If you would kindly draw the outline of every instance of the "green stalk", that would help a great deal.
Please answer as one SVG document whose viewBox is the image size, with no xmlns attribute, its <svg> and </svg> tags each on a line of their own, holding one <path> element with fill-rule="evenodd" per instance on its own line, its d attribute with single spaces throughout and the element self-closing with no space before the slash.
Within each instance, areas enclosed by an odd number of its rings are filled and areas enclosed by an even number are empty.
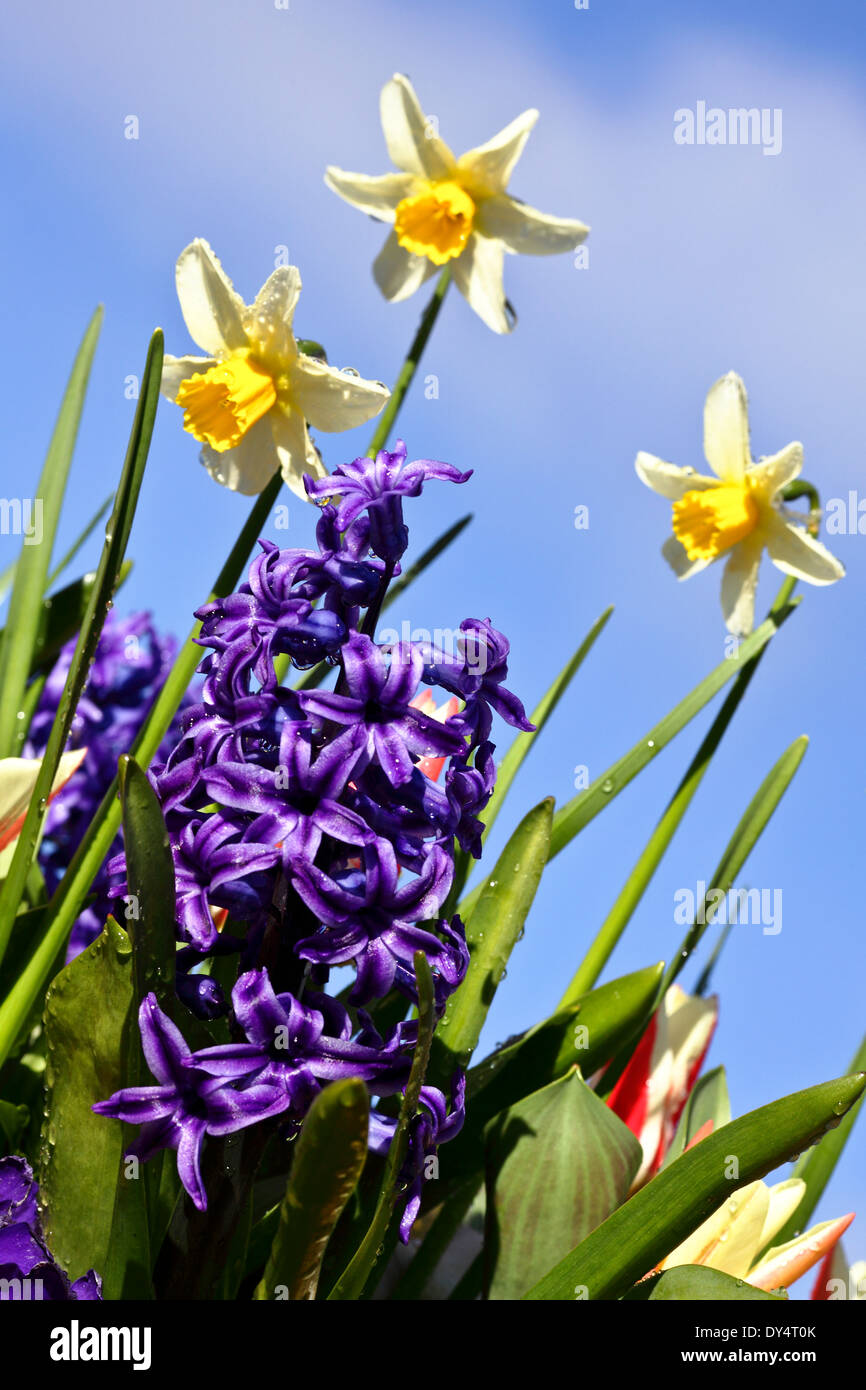
<svg viewBox="0 0 866 1390">
<path fill-rule="evenodd" d="M 374 457 L 386 444 L 391 430 L 415 375 L 422 355 L 439 314 L 451 277 L 451 269 L 447 264 L 438 277 L 433 294 L 424 311 L 416 333 L 397 378 L 390 398 L 380 418 L 367 452 L 367 457 Z"/>
<path fill-rule="evenodd" d="M 741 670 L 662 816 L 557 1007 L 561 1009 L 568 1006 L 594 986 L 617 944 L 670 844 L 709 767 L 710 762 L 743 697 L 767 648 L 763 647 Z M 796 581 L 789 578 L 784 581 L 768 614 L 768 618 L 783 621 Z"/>
</svg>

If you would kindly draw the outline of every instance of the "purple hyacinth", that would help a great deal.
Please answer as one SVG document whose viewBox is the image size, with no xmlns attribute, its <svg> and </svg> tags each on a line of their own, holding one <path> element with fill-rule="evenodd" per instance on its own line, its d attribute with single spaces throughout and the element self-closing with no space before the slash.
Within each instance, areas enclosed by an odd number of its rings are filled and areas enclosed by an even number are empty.
<svg viewBox="0 0 866 1390">
<path fill-rule="evenodd" d="M 112 611 L 105 622 L 85 689 L 75 713 L 68 747 L 88 749 L 82 765 L 48 807 L 39 861 L 50 893 L 57 886 L 116 773 L 119 755 L 129 751 L 173 663 L 176 643 L 158 634 L 147 612 L 120 619 Z M 40 757 L 44 753 L 58 710 L 75 647 L 75 638 L 63 647 L 45 682 L 31 725 L 25 757 Z M 110 872 L 105 864 L 91 887 L 97 899 L 83 910 L 71 934 L 68 960 L 99 936 L 110 909 Z M 162 746 L 166 751 L 177 740 L 176 724 Z M 119 836 L 111 854 L 121 847 Z"/>
<path fill-rule="evenodd" d="M 182 713 L 175 740 L 149 774 L 164 813 L 175 865 L 178 998 L 202 1020 L 228 1010 L 222 1033 L 193 1051 L 150 995 L 140 1014 L 145 1053 L 159 1085 L 123 1091 L 97 1107 L 98 1112 L 144 1126 L 133 1151 L 143 1158 L 165 1147 L 176 1148 L 181 1179 L 197 1205 L 205 1206 L 199 1154 L 207 1135 L 224 1135 L 254 1124 L 297 1128 L 320 1087 L 345 1076 L 361 1077 L 375 1097 L 394 1095 L 406 1087 L 419 1027 L 406 1015 L 418 1001 L 414 954 L 423 951 L 431 969 L 438 1018 L 464 977 L 470 960 L 461 921 L 442 917 L 453 879 L 456 847 L 479 854 L 483 812 L 495 784 L 491 710 L 519 729 L 531 729 L 519 700 L 506 689 L 508 642 L 487 620 L 465 620 L 455 654 L 447 655 L 422 642 L 382 645 L 372 637 L 385 592 L 407 542 L 402 499 L 418 495 L 428 478 L 462 482 L 470 475 L 428 460 L 408 462 L 404 445 L 352 462 L 320 482 L 306 481 L 310 496 L 323 501 L 316 530 L 317 549 L 281 549 L 265 540 L 240 590 L 201 608 L 202 692 Z M 435 1087 L 425 1087 L 411 1133 L 404 1235 L 418 1212 L 425 1162 L 463 1121 L 460 1076 L 450 1105 Z M 321 661 L 334 668 L 331 689 L 309 679 L 293 690 L 280 676 L 286 657 L 295 669 Z M 386 1109 L 374 1109 L 370 1143 L 380 1150 L 394 1130 Z M 230 1004 L 210 971 L 218 957 L 222 981 L 231 954 L 238 957 Z M 331 971 L 348 966 L 354 978 L 337 1000 L 329 989 Z M 427 686 L 458 696 L 433 719 L 433 696 L 418 702 Z M 387 999 L 390 1026 L 378 1033 L 374 1010 Z"/>
<path fill-rule="evenodd" d="M 23 1158 L 12 1156 L 0 1159 L 0 1300 L 99 1301 L 103 1296 L 100 1276 L 93 1270 L 71 1282 L 48 1249 L 40 1224 L 37 1207 L 38 1188 L 31 1169 Z"/>
</svg>

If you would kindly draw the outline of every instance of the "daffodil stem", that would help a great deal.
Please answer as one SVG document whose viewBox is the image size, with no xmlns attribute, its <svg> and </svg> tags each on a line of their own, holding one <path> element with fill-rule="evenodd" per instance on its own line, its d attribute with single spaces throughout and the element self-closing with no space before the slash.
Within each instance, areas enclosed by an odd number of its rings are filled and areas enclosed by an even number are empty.
<svg viewBox="0 0 866 1390">
<path fill-rule="evenodd" d="M 425 309 L 417 330 L 396 380 L 389 400 L 381 415 L 367 452 L 367 457 L 373 457 L 386 445 L 392 428 L 413 380 L 428 340 L 438 317 L 447 290 L 451 280 L 451 269 L 447 264 L 439 276 L 432 296 Z"/>
<path fill-rule="evenodd" d="M 639 903 L 703 779 L 711 760 L 751 681 L 767 646 L 743 667 L 657 825 L 560 1002 L 559 1009 L 571 1005 L 584 993 L 593 988 Z M 790 613 L 789 602 L 796 581 L 789 578 L 782 584 L 768 615 L 780 625 Z"/>
</svg>

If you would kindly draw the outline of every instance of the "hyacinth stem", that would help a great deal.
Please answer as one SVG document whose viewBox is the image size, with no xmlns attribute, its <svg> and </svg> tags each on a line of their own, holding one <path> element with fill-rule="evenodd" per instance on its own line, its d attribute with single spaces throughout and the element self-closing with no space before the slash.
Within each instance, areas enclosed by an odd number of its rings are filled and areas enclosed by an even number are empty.
<svg viewBox="0 0 866 1390">
<path fill-rule="evenodd" d="M 374 457 L 387 443 L 390 432 L 413 380 L 428 340 L 435 324 L 451 279 L 451 269 L 447 264 L 438 277 L 433 294 L 424 311 L 418 328 L 394 385 L 390 399 L 381 415 L 367 452 L 367 457 Z"/>
<path fill-rule="evenodd" d="M 765 646 L 742 669 L 627 880 L 558 1005 L 560 1009 L 571 1005 L 584 993 L 593 988 L 623 933 L 672 840 L 751 681 L 765 651 Z M 789 611 L 788 605 L 796 583 L 795 579 L 787 578 L 782 584 L 767 617 L 783 622 Z"/>
</svg>

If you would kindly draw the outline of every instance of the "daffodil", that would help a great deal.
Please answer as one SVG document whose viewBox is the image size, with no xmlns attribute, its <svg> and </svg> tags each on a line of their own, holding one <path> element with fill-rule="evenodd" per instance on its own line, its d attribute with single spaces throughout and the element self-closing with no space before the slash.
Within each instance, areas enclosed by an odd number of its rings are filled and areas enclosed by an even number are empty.
<svg viewBox="0 0 866 1390">
<path fill-rule="evenodd" d="M 538 116 L 537 110 L 527 110 L 486 143 L 456 158 L 423 112 L 409 79 L 398 74 L 383 87 L 379 105 L 387 149 L 398 171 L 373 177 L 329 167 L 324 178 L 328 186 L 349 204 L 394 227 L 373 266 L 376 283 L 389 301 L 406 299 L 438 268 L 450 263 L 457 287 L 485 323 L 495 332 L 508 333 L 513 325 L 507 314 L 503 283 L 504 253 L 549 254 L 573 250 L 590 230 L 583 222 L 546 215 L 509 195 L 506 190 L 511 174 Z"/>
<path fill-rule="evenodd" d="M 704 1265 L 728 1274 L 766 1291 L 787 1287 L 827 1255 L 853 1220 L 854 1213 L 817 1225 L 785 1244 L 762 1253 L 797 1209 L 806 1191 L 806 1185 L 801 1179 L 790 1179 L 769 1187 L 761 1180 L 742 1187 L 665 1259 L 659 1267 L 663 1270 L 682 1265 Z"/>
<path fill-rule="evenodd" d="M 704 414 L 704 445 L 706 457 L 716 476 L 703 475 L 688 467 L 678 467 L 645 452 L 637 453 L 636 473 L 647 486 L 673 503 L 673 532 L 662 551 L 680 580 L 691 576 L 721 557 L 726 557 L 721 589 L 723 615 L 729 631 L 742 637 L 752 630 L 760 561 L 765 548 L 773 564 L 785 574 L 815 585 L 826 585 L 844 576 L 844 569 L 835 557 L 782 505 L 780 494 L 802 471 L 803 446 L 795 441 L 771 456 L 751 461 L 747 397 L 742 379 L 732 371 L 716 382 L 707 395 Z"/>
<path fill-rule="evenodd" d="M 197 238 L 181 253 L 176 266 L 177 291 L 184 319 L 191 336 L 209 356 L 165 357 L 162 393 L 184 409 L 184 427 L 202 444 L 201 461 L 218 483 L 250 496 L 261 492 L 279 468 L 288 487 L 305 499 L 304 473 L 320 479 L 326 472 L 306 426 L 337 433 L 365 423 L 381 410 L 390 394 L 385 385 L 333 367 L 300 351 L 293 333 L 293 318 L 302 283 L 296 266 L 280 266 L 270 276 L 250 307 L 244 304 L 208 243 Z"/>
</svg>

